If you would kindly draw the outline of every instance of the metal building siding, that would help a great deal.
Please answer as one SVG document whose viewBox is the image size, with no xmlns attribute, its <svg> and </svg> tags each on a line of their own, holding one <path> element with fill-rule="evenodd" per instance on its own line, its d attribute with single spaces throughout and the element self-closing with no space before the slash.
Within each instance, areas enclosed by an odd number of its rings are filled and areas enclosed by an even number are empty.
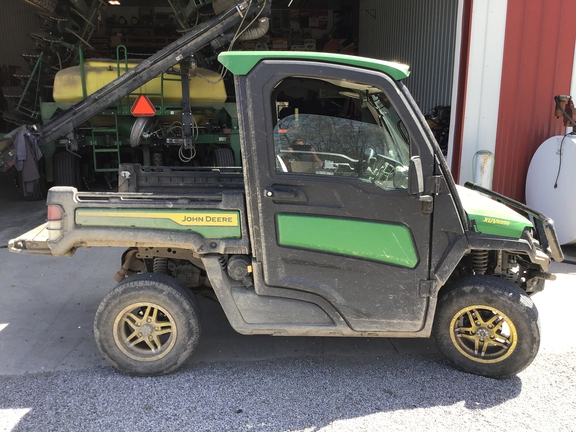
<svg viewBox="0 0 576 432">
<path fill-rule="evenodd" d="M 458 6 L 458 2 L 453 0 L 360 0 L 360 11 L 359 54 L 364 56 L 401 62 L 411 65 L 411 76 L 405 81 L 422 110 L 425 114 L 432 108 L 438 105 L 450 105 L 451 99 Z"/>
<path fill-rule="evenodd" d="M 28 35 L 31 31 L 38 30 L 41 26 L 41 22 L 37 15 L 38 9 L 22 0 L 0 0 L 0 4 L 2 11 L 0 18 L 0 64 L 15 65 L 26 69 L 26 63 L 21 54 L 34 52 L 35 43 Z"/>
<path fill-rule="evenodd" d="M 565 130 L 561 121 L 555 118 L 553 96 L 569 93 L 574 61 L 574 47 L 576 39 L 576 27 L 573 20 L 576 15 L 576 0 L 509 0 L 507 18 L 499 118 L 496 142 L 495 164 L 493 189 L 522 202 L 525 198 L 525 181 L 531 158 L 541 143 L 551 136 L 563 134 Z"/>
</svg>

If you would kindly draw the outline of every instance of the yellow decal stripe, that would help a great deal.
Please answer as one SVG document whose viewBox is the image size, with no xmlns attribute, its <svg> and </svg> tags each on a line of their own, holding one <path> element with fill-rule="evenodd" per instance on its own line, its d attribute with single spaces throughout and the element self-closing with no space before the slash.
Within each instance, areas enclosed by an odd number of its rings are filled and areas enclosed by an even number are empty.
<svg viewBox="0 0 576 432">
<path fill-rule="evenodd" d="M 511 222 L 507 221 L 493 218 L 485 217 L 483 221 L 485 223 L 500 225 L 509 226 Z"/>
<path fill-rule="evenodd" d="M 84 217 L 111 218 L 109 217 L 131 218 L 154 219 L 161 219 L 170 220 L 179 225 L 184 226 L 228 227 L 235 227 L 239 226 L 238 214 L 234 213 L 205 213 L 180 211 L 178 212 L 160 212 L 138 211 L 101 211 L 77 210 L 77 216 Z"/>
</svg>

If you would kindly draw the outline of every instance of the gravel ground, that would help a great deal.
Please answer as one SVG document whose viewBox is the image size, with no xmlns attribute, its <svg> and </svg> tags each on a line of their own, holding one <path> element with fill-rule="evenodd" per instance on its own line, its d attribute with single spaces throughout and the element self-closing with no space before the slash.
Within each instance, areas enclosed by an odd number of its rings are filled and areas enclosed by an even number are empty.
<svg viewBox="0 0 576 432">
<path fill-rule="evenodd" d="M 129 377 L 109 367 L 70 372 L 56 372 L 19 376 L 0 376 L 0 430 L 29 431 L 144 431 L 148 430 L 189 431 L 400 431 L 433 430 L 576 431 L 576 351 L 559 353 L 541 353 L 529 368 L 513 379 L 496 380 L 470 375 L 454 370 L 437 355 L 397 355 L 387 358 L 368 357 L 361 361 L 347 357 L 324 357 L 191 365 L 172 375 L 152 378 Z"/>
</svg>

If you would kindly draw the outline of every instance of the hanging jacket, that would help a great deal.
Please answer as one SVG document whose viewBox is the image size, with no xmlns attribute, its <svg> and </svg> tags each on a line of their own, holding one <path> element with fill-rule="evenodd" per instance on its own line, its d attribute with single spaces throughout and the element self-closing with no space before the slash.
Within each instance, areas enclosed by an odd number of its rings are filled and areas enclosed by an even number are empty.
<svg viewBox="0 0 576 432">
<path fill-rule="evenodd" d="M 34 191 L 35 182 L 40 179 L 40 174 L 38 170 L 38 162 L 42 157 L 42 153 L 40 149 L 38 137 L 24 127 L 14 138 L 14 145 L 15 149 L 14 162 L 16 169 L 22 173 L 23 196 L 27 196 Z"/>
</svg>

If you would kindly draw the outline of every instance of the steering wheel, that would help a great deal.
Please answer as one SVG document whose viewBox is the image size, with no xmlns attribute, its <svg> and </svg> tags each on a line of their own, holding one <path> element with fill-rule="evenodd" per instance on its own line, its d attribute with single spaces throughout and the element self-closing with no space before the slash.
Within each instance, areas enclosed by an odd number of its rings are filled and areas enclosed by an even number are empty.
<svg viewBox="0 0 576 432">
<path fill-rule="evenodd" d="M 373 148 L 368 147 L 364 152 L 361 158 L 357 163 L 356 168 L 356 172 L 358 173 L 358 177 L 362 178 L 373 179 L 373 178 L 377 163 L 377 155 Z"/>
</svg>

